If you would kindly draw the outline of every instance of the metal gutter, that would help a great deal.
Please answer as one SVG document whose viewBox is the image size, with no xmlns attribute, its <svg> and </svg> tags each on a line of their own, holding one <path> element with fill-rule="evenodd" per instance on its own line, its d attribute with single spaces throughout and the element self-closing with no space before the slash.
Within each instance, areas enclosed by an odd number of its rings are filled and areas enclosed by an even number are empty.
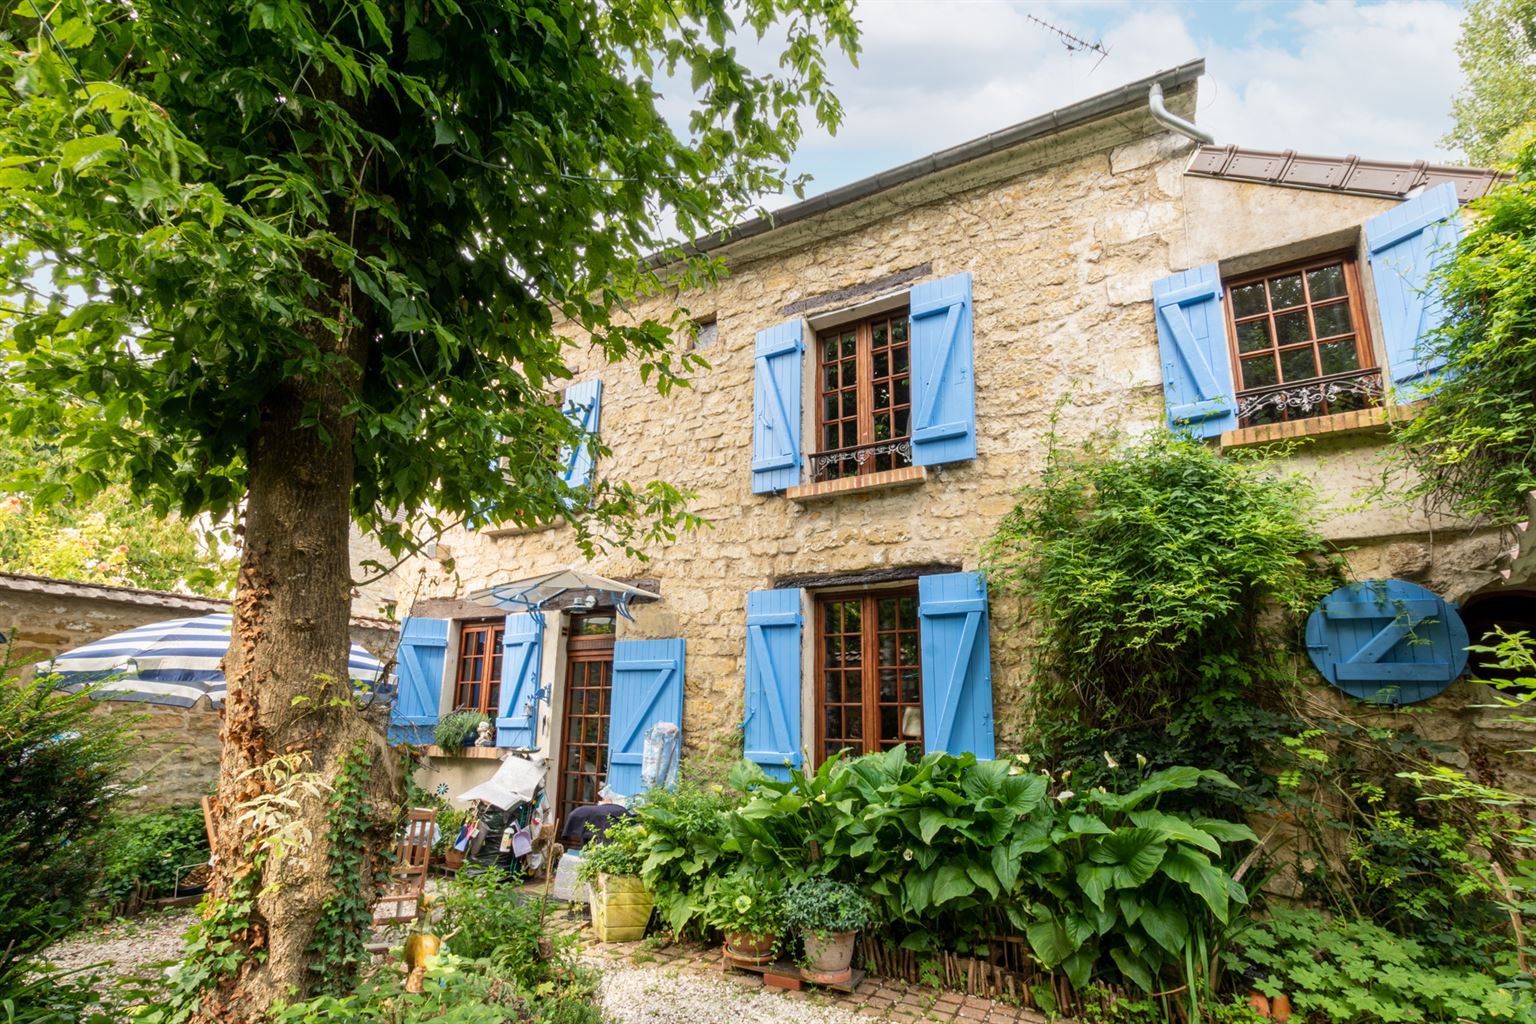
<svg viewBox="0 0 1536 1024">
<path fill-rule="evenodd" d="M 736 225 L 717 235 L 704 236 L 683 245 L 683 252 L 693 254 L 712 251 L 816 216 L 941 171 L 1005 150 L 1029 141 L 1126 110 L 1145 108 L 1151 88 L 1176 89 L 1196 81 L 1205 71 L 1204 59 L 1196 59 L 1090 98 L 835 189 L 774 212 Z M 658 253 L 647 259 L 647 264 L 654 267 L 671 262 L 672 257 Z"/>
<path fill-rule="evenodd" d="M 1164 103 L 1163 89 L 1160 83 L 1154 81 L 1149 90 L 1148 101 L 1150 113 L 1155 120 L 1167 127 L 1197 142 L 1208 145 L 1215 144 L 1215 137 L 1211 133 L 1197 127 L 1191 122 L 1177 116 L 1168 111 Z"/>
</svg>

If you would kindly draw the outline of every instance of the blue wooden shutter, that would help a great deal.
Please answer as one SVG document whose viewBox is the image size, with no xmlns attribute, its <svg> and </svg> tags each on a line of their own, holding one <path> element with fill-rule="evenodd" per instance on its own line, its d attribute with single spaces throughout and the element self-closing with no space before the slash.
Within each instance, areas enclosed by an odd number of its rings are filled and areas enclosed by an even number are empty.
<svg viewBox="0 0 1536 1024">
<path fill-rule="evenodd" d="M 1443 320 L 1443 306 L 1430 278 L 1439 261 L 1449 255 L 1460 234 L 1459 207 L 1455 185 L 1448 182 L 1431 189 L 1366 222 L 1365 232 L 1384 337 L 1383 341 L 1391 384 L 1424 393 L 1423 381 L 1443 364 L 1443 360 L 1421 345 Z"/>
<path fill-rule="evenodd" d="M 403 620 L 396 658 L 397 692 L 391 709 L 388 735 L 390 741 L 423 744 L 432 742 L 432 730 L 438 720 L 443 684 L 449 621 L 445 619 L 409 617 Z"/>
<path fill-rule="evenodd" d="M 799 483 L 802 399 L 803 325 L 797 318 L 757 333 L 753 414 L 752 492 L 756 494 L 780 492 Z"/>
<path fill-rule="evenodd" d="M 971 275 L 967 272 L 916 285 L 910 290 L 913 462 L 918 465 L 933 465 L 976 458 L 975 402 Z"/>
<path fill-rule="evenodd" d="M 747 596 L 747 638 L 744 713 L 744 758 L 761 766 L 768 775 L 787 780 L 789 767 L 801 767 L 801 597 L 799 589 L 752 591 Z"/>
<path fill-rule="evenodd" d="M 502 672 L 500 683 L 498 716 L 496 721 L 498 746 L 513 747 L 535 747 L 542 654 L 542 616 L 534 613 L 521 612 L 507 615 L 503 637 Z"/>
<path fill-rule="evenodd" d="M 925 752 L 974 753 L 980 760 L 995 757 L 987 591 L 984 577 L 977 573 L 956 573 L 919 577 L 919 613 L 921 634 L 924 740 Z"/>
<path fill-rule="evenodd" d="M 566 391 L 563 408 L 565 415 L 584 435 L 584 441 L 566 453 L 564 480 L 573 488 L 587 487 L 592 483 L 593 459 L 589 439 L 594 440 L 600 431 L 602 380 L 593 380 L 570 385 Z"/>
<path fill-rule="evenodd" d="M 1425 700 L 1441 692 L 1466 669 L 1468 633 L 1455 607 L 1424 587 L 1406 581 L 1390 579 L 1355 583 L 1337 589 L 1322 600 L 1308 618 L 1305 635 L 1310 658 L 1326 679 L 1345 693 L 1373 703 L 1404 704 Z"/>
<path fill-rule="evenodd" d="M 1167 423 L 1173 430 L 1189 432 L 1198 437 L 1214 437 L 1237 426 L 1234 380 L 1221 300 L 1222 290 L 1218 266 L 1214 262 L 1155 281 L 1152 288 L 1165 395 Z"/>
<path fill-rule="evenodd" d="M 624 640 L 615 642 L 612 672 L 611 711 L 609 725 L 609 762 L 607 782 L 616 793 L 628 797 L 642 792 L 641 773 L 645 736 L 651 726 L 667 721 L 682 728 L 685 645 L 684 639 L 659 640 Z"/>
</svg>

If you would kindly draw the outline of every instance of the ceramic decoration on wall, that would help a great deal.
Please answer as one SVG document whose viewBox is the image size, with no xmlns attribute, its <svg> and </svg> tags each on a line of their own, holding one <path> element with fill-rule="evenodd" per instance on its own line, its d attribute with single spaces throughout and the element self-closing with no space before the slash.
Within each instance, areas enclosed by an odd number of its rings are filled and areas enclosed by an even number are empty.
<svg viewBox="0 0 1536 1024">
<path fill-rule="evenodd" d="M 1372 703 L 1396 705 L 1420 702 L 1440 693 L 1466 670 L 1468 634 L 1455 606 L 1424 587 L 1403 580 L 1389 579 L 1358 582 L 1341 587 L 1324 598 L 1308 617 L 1305 634 L 1309 656 L 1321 674 L 1344 693 Z"/>
</svg>

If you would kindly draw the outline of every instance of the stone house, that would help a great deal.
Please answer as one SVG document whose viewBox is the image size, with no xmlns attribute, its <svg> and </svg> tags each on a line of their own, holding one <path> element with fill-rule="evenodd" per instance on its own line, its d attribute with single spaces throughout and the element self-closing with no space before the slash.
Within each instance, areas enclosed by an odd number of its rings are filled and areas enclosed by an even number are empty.
<svg viewBox="0 0 1536 1024">
<path fill-rule="evenodd" d="M 1194 113 L 1198 60 L 806 201 L 697 244 L 718 253 L 731 273 L 713 289 L 659 298 L 637 316 L 683 310 L 700 325 L 695 344 L 711 366 L 687 389 L 660 396 L 630 367 L 576 356 L 566 404 L 612 451 L 599 466 L 574 459 L 567 472 L 665 480 L 692 491 L 709 528 L 654 547 L 646 563 L 612 556 L 585 563 L 567 528 L 460 530 L 442 539 L 455 568 L 420 559 L 404 576 L 395 737 L 425 743 L 441 713 L 470 707 L 494 719 L 500 748 L 535 748 L 550 757 L 549 793 L 558 814 L 593 800 L 605 779 L 623 794 L 637 791 L 644 735 L 657 722 L 678 723 L 689 755 L 741 752 L 772 770 L 904 742 L 986 756 L 1021 742 L 1020 697 L 1030 680 L 1015 605 L 989 592 L 978 570 L 980 546 L 1014 502 L 1013 491 L 1042 468 L 1053 413 L 1067 442 L 1099 430 L 1187 429 L 1224 448 L 1304 437 L 1293 463 L 1314 478 L 1327 508 L 1326 531 L 1363 579 L 1408 578 L 1453 601 L 1502 582 L 1510 557 L 1500 537 L 1459 531 L 1367 489 L 1381 474 L 1376 455 L 1387 421 L 1412 413 L 1411 386 L 1425 372 L 1414 347 L 1435 313 L 1418 292 L 1436 241 L 1455 231 L 1459 204 L 1493 187 L 1491 172 L 1201 146 L 1176 124 Z M 439 750 L 428 776 L 460 787 L 495 766 Z M 598 577 L 563 588 L 533 590 L 540 576 L 571 567 Z"/>
</svg>

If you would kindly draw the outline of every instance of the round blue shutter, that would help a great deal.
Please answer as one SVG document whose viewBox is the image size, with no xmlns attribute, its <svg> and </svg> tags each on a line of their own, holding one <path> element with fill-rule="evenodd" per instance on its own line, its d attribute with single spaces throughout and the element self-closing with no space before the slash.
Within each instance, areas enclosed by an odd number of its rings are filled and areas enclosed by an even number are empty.
<svg viewBox="0 0 1536 1024">
<path fill-rule="evenodd" d="M 1349 695 L 1369 702 L 1392 705 L 1414 703 L 1437 695 L 1466 670 L 1468 633 L 1455 607 L 1424 587 L 1406 581 L 1390 579 L 1354 583 L 1337 589 L 1321 601 L 1307 619 L 1306 634 L 1307 650 L 1315 666 L 1330 683 Z"/>
</svg>

